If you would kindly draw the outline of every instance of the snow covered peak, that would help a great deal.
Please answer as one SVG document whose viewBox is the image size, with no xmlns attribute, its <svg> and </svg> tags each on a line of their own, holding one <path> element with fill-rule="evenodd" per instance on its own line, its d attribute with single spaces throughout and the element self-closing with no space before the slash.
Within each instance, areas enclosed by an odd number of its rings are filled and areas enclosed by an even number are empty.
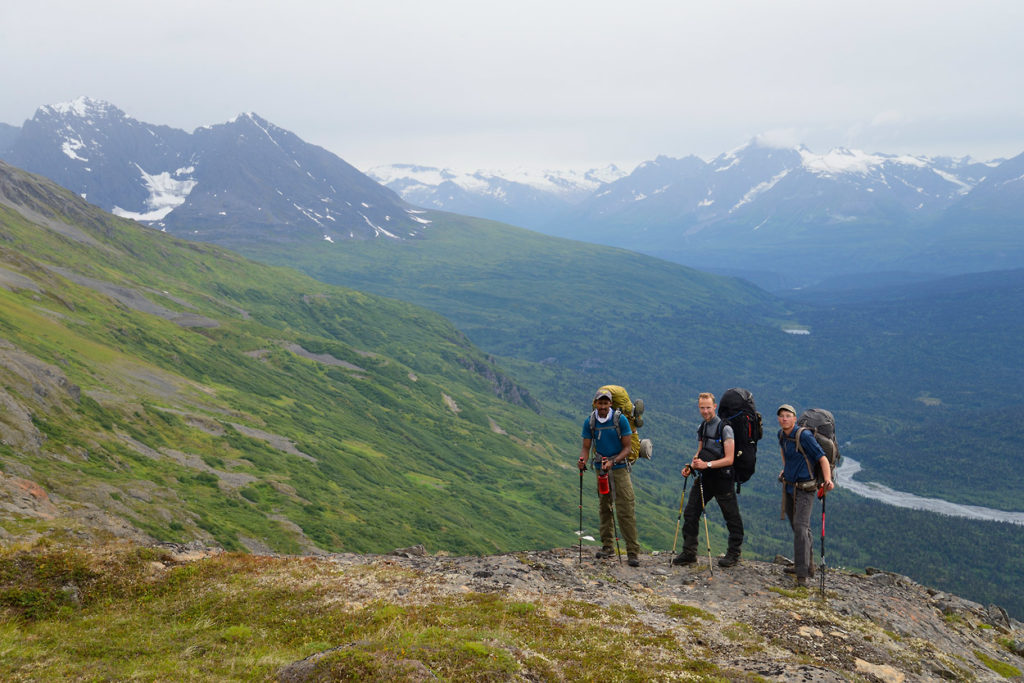
<svg viewBox="0 0 1024 683">
<path fill-rule="evenodd" d="M 465 171 L 408 164 L 392 164 L 370 168 L 365 173 L 382 184 L 391 187 L 398 182 L 407 187 L 412 184 L 428 187 L 437 187 L 445 183 L 451 183 L 466 191 L 484 194 L 493 194 L 496 188 L 510 183 L 524 186 L 546 193 L 562 196 L 578 195 L 591 192 L 599 186 L 618 179 L 628 174 L 612 164 L 601 168 L 589 169 L 536 169 L 523 167 L 508 169 L 483 169 L 472 171 Z"/>
<path fill-rule="evenodd" d="M 923 168 L 929 166 L 929 160 L 925 157 L 916 157 L 908 155 L 899 156 L 880 154 L 869 154 L 862 151 L 843 148 L 836 148 L 823 155 L 814 154 L 805 148 L 800 148 L 800 153 L 803 167 L 809 171 L 820 174 L 830 174 L 855 173 L 865 175 L 886 164 L 895 164 Z"/>
<path fill-rule="evenodd" d="M 445 169 L 408 164 L 390 164 L 371 168 L 366 171 L 367 175 L 384 185 L 397 181 L 403 180 L 429 186 L 436 186 L 459 177 L 458 173 Z"/>
<path fill-rule="evenodd" d="M 225 123 L 233 124 L 240 122 L 252 122 L 262 126 L 265 126 L 268 122 L 264 119 L 254 112 L 244 112 L 237 115 Z"/>
<path fill-rule="evenodd" d="M 113 114 L 123 116 L 123 112 L 113 105 L 105 101 L 93 99 L 85 96 L 81 96 L 72 101 L 50 105 L 41 106 L 39 112 L 64 116 L 72 116 L 83 119 L 100 118 Z"/>
</svg>

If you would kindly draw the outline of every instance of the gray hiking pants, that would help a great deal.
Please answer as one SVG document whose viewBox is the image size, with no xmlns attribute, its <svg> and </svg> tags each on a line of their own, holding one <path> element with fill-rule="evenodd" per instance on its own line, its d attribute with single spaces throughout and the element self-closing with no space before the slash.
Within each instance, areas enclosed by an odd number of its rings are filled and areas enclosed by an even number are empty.
<svg viewBox="0 0 1024 683">
<path fill-rule="evenodd" d="M 614 494 L 614 510 L 619 532 L 625 543 L 627 555 L 639 555 L 640 551 L 634 508 L 636 503 L 628 467 L 610 470 L 611 487 Z M 600 532 L 603 548 L 615 548 L 615 535 L 612 514 L 612 494 L 604 495 L 599 495 Z"/>
<path fill-rule="evenodd" d="M 810 518 L 814 501 L 816 497 L 816 491 L 805 491 L 795 487 L 793 496 L 784 492 L 785 510 L 786 515 L 789 520 L 794 533 L 794 558 L 796 577 L 809 577 L 812 562 L 813 542 L 810 527 Z"/>
</svg>

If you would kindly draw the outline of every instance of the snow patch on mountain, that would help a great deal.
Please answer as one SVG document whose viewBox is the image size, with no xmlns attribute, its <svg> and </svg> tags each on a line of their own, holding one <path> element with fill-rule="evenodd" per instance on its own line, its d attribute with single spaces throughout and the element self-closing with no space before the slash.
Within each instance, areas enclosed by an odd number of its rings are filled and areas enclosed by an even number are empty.
<svg viewBox="0 0 1024 683">
<path fill-rule="evenodd" d="M 926 160 L 907 155 L 901 156 L 892 156 L 866 153 L 858 150 L 851 150 L 843 148 L 836 148 L 823 155 L 815 154 L 802 147 L 798 150 L 801 156 L 803 167 L 812 172 L 827 175 L 849 173 L 855 173 L 866 175 L 878 168 L 888 163 L 892 163 L 923 168 L 928 165 Z"/>
<path fill-rule="evenodd" d="M 759 195 L 769 190 L 790 173 L 789 168 L 777 174 L 770 179 L 762 182 L 756 185 L 745 193 L 745 195 L 729 210 L 730 214 L 744 205 L 750 203 Z"/>
<path fill-rule="evenodd" d="M 66 138 L 61 146 L 61 151 L 72 160 L 88 162 L 88 159 L 78 155 L 77 151 L 85 148 L 85 144 L 81 139 L 75 138 Z"/>
<path fill-rule="evenodd" d="M 973 189 L 973 185 L 969 184 L 952 174 L 936 168 L 932 168 L 933 172 L 948 182 L 960 187 L 956 194 L 965 195 Z"/>
<path fill-rule="evenodd" d="M 170 172 L 164 172 L 157 174 L 150 174 L 136 164 L 144 184 L 150 193 L 145 202 L 148 212 L 135 212 L 124 209 L 118 206 L 114 206 L 111 212 L 119 216 L 139 221 L 158 221 L 163 219 L 173 210 L 184 203 L 189 195 L 198 183 L 190 178 L 178 179 L 174 178 Z M 194 166 L 176 170 L 173 175 L 187 175 L 194 171 Z"/>
</svg>

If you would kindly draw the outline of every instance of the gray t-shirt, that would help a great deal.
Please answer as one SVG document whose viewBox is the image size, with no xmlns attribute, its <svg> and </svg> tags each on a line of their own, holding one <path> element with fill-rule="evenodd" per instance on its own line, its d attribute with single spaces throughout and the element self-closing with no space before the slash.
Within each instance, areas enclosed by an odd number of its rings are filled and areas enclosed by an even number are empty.
<svg viewBox="0 0 1024 683">
<path fill-rule="evenodd" d="M 723 425 L 720 417 L 716 416 L 709 422 L 702 422 L 697 431 L 698 435 L 698 440 L 702 440 L 703 446 L 700 455 L 700 459 L 706 461 L 716 460 L 724 457 L 724 441 L 734 440 L 734 430 L 727 424 Z M 721 433 L 719 436 L 719 428 L 721 424 Z"/>
</svg>

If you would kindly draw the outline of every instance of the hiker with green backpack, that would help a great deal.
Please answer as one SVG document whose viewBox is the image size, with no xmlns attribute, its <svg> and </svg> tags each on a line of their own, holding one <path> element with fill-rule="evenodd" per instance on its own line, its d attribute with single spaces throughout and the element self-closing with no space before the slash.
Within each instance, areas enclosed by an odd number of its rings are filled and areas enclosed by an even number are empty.
<svg viewBox="0 0 1024 683">
<path fill-rule="evenodd" d="M 635 498 L 629 470 L 629 459 L 632 449 L 632 431 L 628 417 L 619 410 L 613 410 L 613 393 L 608 387 L 602 387 L 596 393 L 592 403 L 594 410 L 583 423 L 582 444 L 578 465 L 581 472 L 585 470 L 593 448 L 592 465 L 598 477 L 600 528 L 602 547 L 595 555 L 599 559 L 617 556 L 618 536 L 616 529 L 616 517 L 626 546 L 629 566 L 638 567 L 640 550 L 635 517 Z"/>
<path fill-rule="evenodd" d="M 701 495 L 691 497 L 685 508 L 683 529 L 684 535 L 682 552 L 671 562 L 676 565 L 695 564 L 698 542 L 699 522 L 701 515 L 706 513 L 706 505 L 712 498 L 717 500 L 729 531 L 727 552 L 718 562 L 719 566 L 732 567 L 739 562 L 744 534 L 743 524 L 734 487 L 735 434 L 733 428 L 716 415 L 715 396 L 707 391 L 698 396 L 698 408 L 703 421 L 697 431 L 698 451 L 680 473 L 685 477 L 695 474 L 698 478 L 695 484 Z"/>
<path fill-rule="evenodd" d="M 778 408 L 779 440 L 784 468 L 778 478 L 784 483 L 783 510 L 790 523 L 794 533 L 794 571 L 798 585 L 806 585 L 808 577 L 814 577 L 814 567 L 812 559 L 813 543 L 810 527 L 810 518 L 815 497 L 822 497 L 835 486 L 829 458 L 815 436 L 814 430 L 797 426 L 797 413 L 791 404 L 783 404 Z"/>
</svg>

